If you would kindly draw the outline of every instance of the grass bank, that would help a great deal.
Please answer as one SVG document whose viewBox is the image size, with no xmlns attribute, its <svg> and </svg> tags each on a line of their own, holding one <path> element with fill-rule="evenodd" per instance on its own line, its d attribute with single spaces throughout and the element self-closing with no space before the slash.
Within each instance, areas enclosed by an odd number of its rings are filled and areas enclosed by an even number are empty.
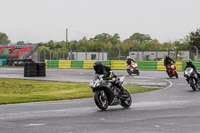
<svg viewBox="0 0 200 133">
<path fill-rule="evenodd" d="M 0 104 L 18 103 L 31 102 L 41 101 L 58 100 L 71 99 L 84 98 L 93 97 L 93 94 L 94 95 L 92 91 L 89 87 L 89 83 L 80 83 L 62 82 L 42 81 L 21 80 L 19 79 L 0 79 Z M 159 88 L 149 88 L 133 85 L 123 85 L 131 94 L 136 93 L 146 92 L 149 91 L 156 90 Z"/>
</svg>

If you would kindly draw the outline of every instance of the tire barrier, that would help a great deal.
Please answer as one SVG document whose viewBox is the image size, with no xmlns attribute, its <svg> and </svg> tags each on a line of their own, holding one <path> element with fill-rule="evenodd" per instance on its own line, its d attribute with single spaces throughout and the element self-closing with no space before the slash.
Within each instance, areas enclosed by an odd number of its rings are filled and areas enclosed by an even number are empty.
<svg viewBox="0 0 200 133">
<path fill-rule="evenodd" d="M 6 61 L 6 65 L 11 66 L 24 66 L 24 63 L 29 62 L 35 62 L 31 60 L 33 59 L 7 59 Z"/>
<path fill-rule="evenodd" d="M 46 75 L 46 64 L 44 63 L 37 63 L 37 76 L 40 77 L 45 77 Z"/>
<path fill-rule="evenodd" d="M 46 64 L 44 63 L 39 63 L 31 62 L 27 62 L 25 63 L 24 64 L 24 77 L 42 77 L 46 76 L 46 66 L 45 68 Z"/>
</svg>

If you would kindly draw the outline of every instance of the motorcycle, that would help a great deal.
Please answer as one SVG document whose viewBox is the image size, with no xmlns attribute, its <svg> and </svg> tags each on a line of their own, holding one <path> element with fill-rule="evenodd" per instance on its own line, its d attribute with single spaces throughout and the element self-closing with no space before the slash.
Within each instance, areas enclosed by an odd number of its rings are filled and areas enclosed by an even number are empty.
<svg viewBox="0 0 200 133">
<path fill-rule="evenodd" d="M 195 91 L 198 89 L 200 89 L 200 83 L 199 79 L 197 75 L 194 71 L 193 68 L 190 67 L 186 68 L 186 69 L 184 73 L 184 76 L 188 82 L 189 85 L 190 83 L 190 87 Z"/>
<path fill-rule="evenodd" d="M 103 76 L 101 75 L 96 75 L 95 79 L 89 84 L 90 87 L 94 93 L 94 99 L 95 103 L 99 109 L 104 110 L 105 110 L 109 107 L 108 106 L 120 105 L 125 108 L 129 108 L 131 105 L 132 101 L 130 93 L 126 90 L 124 89 L 122 94 L 122 92 L 120 88 L 113 84 L 116 84 L 117 81 L 121 88 L 125 78 L 125 76 L 120 77 L 114 80 L 112 78 L 108 80 L 103 79 Z"/>
<path fill-rule="evenodd" d="M 127 66 L 127 72 L 129 75 L 133 74 L 137 74 L 135 75 L 139 76 L 138 64 L 136 63 L 132 63 L 132 66 L 134 67 L 129 66 L 131 65 L 126 64 Z"/>
<path fill-rule="evenodd" d="M 167 66 L 168 70 L 167 68 L 167 73 L 170 78 L 174 77 L 174 75 L 177 79 L 178 78 L 178 74 L 176 70 L 176 66 L 173 64 L 171 64 Z"/>
</svg>

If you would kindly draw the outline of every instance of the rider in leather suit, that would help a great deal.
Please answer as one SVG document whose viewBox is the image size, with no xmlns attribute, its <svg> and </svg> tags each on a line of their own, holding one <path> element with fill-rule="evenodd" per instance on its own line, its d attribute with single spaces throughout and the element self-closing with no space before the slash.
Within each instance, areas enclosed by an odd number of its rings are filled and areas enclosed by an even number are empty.
<svg viewBox="0 0 200 133">
<path fill-rule="evenodd" d="M 117 77 L 112 71 L 110 67 L 103 65 L 101 61 L 96 61 L 93 65 L 94 71 L 95 69 L 95 74 L 100 74 L 104 75 L 103 78 L 103 79 L 108 80 L 112 79 L 113 78 L 115 79 L 114 82 L 112 82 L 113 85 L 120 89 L 121 89 L 122 95 L 124 90 L 124 89 L 120 84 Z"/>
</svg>

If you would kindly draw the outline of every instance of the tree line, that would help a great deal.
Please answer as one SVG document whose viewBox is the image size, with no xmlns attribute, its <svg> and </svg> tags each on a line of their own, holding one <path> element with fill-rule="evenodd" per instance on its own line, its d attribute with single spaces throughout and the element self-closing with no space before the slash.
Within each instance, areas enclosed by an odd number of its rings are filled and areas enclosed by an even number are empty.
<svg viewBox="0 0 200 133">
<path fill-rule="evenodd" d="M 118 54 L 120 49 L 120 54 L 124 56 L 128 56 L 129 52 L 130 51 L 134 51 L 138 50 L 143 51 L 167 50 L 174 50 L 175 47 L 177 51 L 182 50 L 195 50 L 195 45 L 199 50 L 200 48 L 200 28 L 195 31 L 192 32 L 187 35 L 182 39 L 178 40 L 179 41 L 161 43 L 156 39 L 152 39 L 150 35 L 147 34 L 137 33 L 132 34 L 130 37 L 122 41 L 120 41 L 120 37 L 118 33 L 116 33 L 113 35 L 106 33 L 97 34 L 94 38 L 90 38 L 88 39 L 85 37 L 79 40 L 74 40 L 66 43 L 65 41 L 56 42 L 52 40 L 48 42 L 42 42 L 38 43 L 39 45 L 39 51 L 42 52 L 44 51 L 48 53 L 49 52 L 55 53 L 58 52 L 61 56 L 63 52 L 63 51 L 67 53 L 70 49 L 73 51 L 88 51 L 104 52 L 108 52 L 108 58 L 111 59 L 118 59 L 119 54 Z M 0 32 L 0 45 L 5 45 L 10 43 L 11 42 L 8 37 L 5 33 Z M 18 45 L 29 45 L 32 43 L 25 43 L 24 41 L 20 41 L 15 44 Z"/>
</svg>

